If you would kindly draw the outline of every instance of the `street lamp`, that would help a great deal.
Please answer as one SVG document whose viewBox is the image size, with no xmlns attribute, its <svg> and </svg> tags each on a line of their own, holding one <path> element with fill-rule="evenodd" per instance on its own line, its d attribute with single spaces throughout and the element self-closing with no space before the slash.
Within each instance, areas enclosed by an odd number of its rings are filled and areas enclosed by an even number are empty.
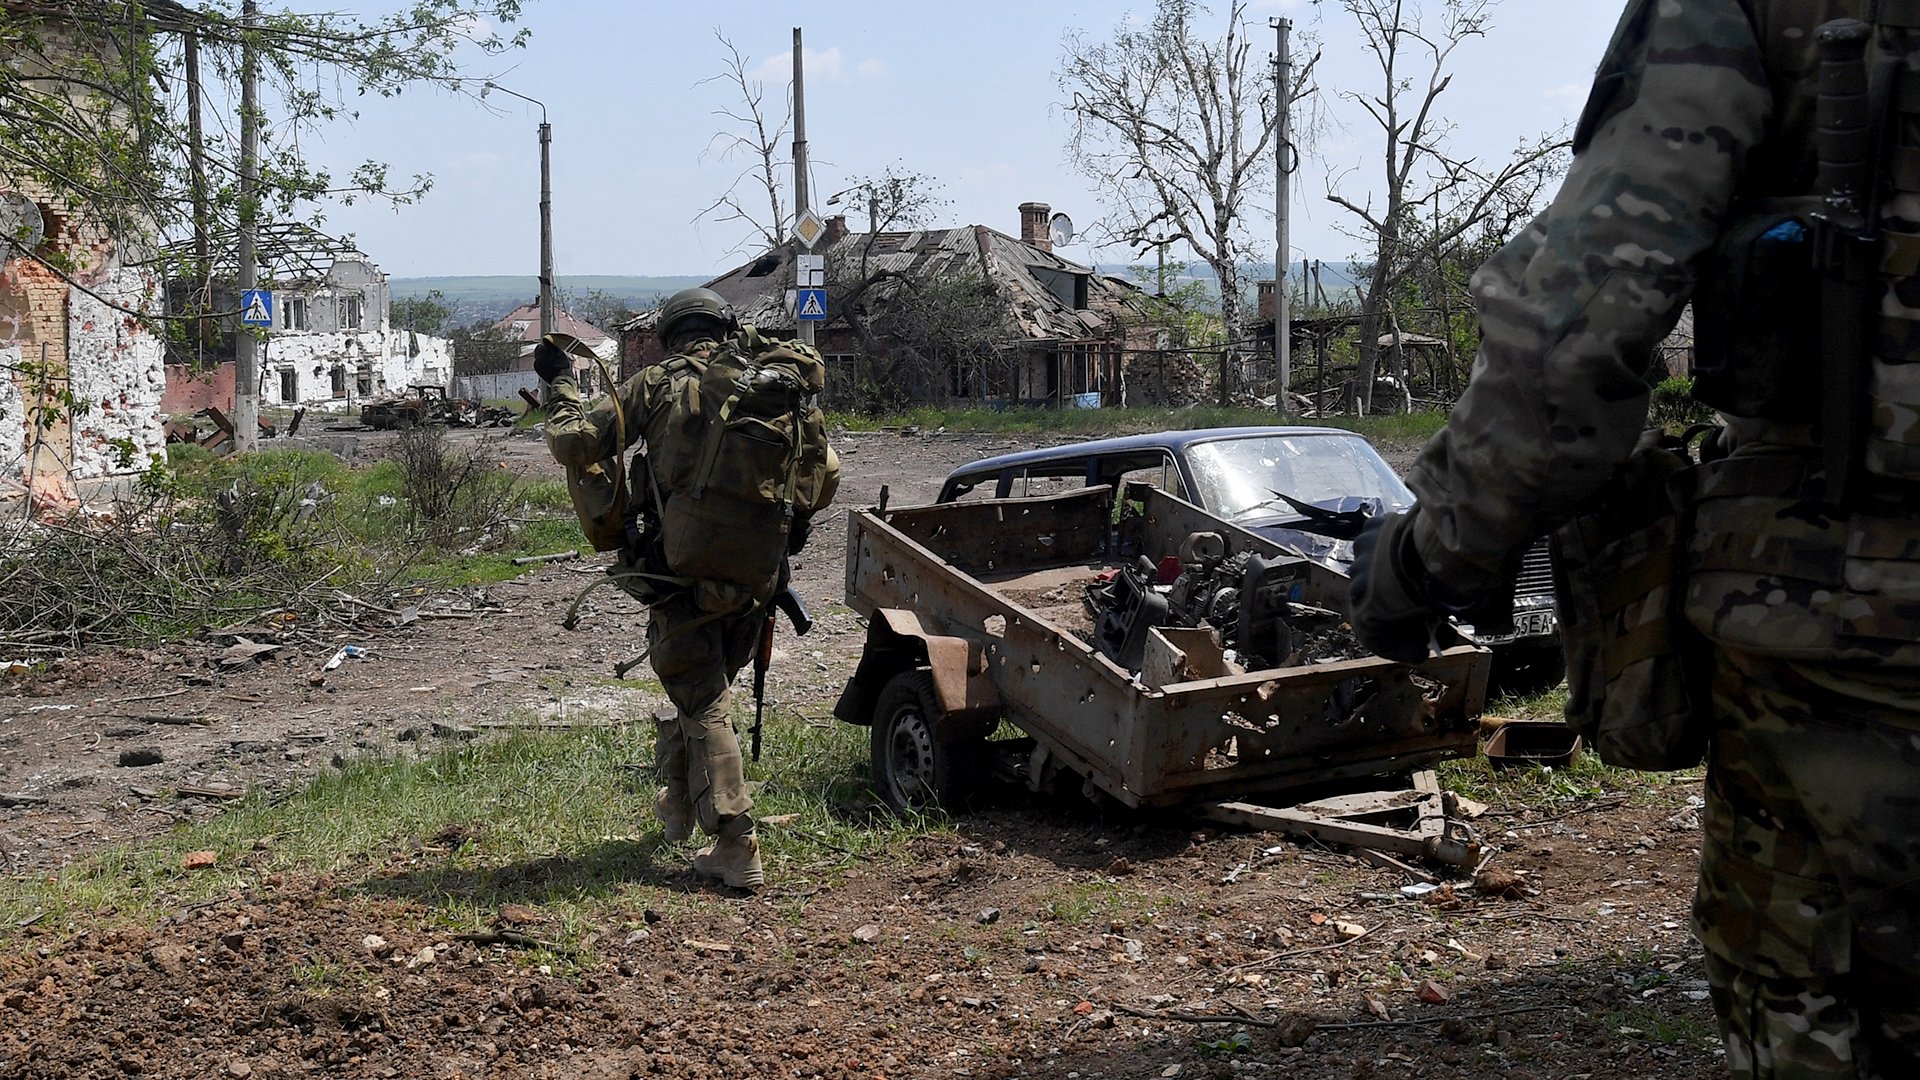
<svg viewBox="0 0 1920 1080">
<path fill-rule="evenodd" d="M 551 213 L 550 158 L 550 126 L 545 105 L 536 99 L 487 81 L 485 87 L 533 104 L 540 109 L 542 118 L 538 128 L 541 161 L 540 218 L 540 324 L 542 337 L 554 331 L 554 293 Z"/>
</svg>

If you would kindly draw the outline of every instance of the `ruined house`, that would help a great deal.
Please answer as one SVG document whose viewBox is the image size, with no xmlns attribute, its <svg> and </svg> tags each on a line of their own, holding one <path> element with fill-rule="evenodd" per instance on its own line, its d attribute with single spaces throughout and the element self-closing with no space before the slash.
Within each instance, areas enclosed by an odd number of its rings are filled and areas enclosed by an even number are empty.
<svg viewBox="0 0 1920 1080">
<path fill-rule="evenodd" d="M 259 355 L 261 405 L 348 409 L 422 383 L 446 388 L 453 373 L 452 345 L 447 340 L 391 326 L 389 277 L 363 254 L 340 246 L 317 259 L 310 250 L 296 258 L 283 237 L 269 249 L 289 266 L 278 266 L 261 284 L 272 292 L 272 325 L 266 329 Z M 210 334 L 188 334 L 169 349 L 167 411 L 190 412 L 212 405 L 227 410 L 232 400 L 233 362 L 240 296 L 229 279 L 212 284 L 210 309 L 223 313 Z M 170 307 L 180 312 L 196 288 L 195 282 L 170 282 Z"/>
<path fill-rule="evenodd" d="M 1052 251 L 1047 203 L 1022 203 L 1018 237 L 983 225 L 903 231 L 850 232 L 844 215 L 832 218 L 814 251 L 827 259 L 828 318 L 816 324 L 816 345 L 828 361 L 827 404 L 842 408 L 863 403 L 862 382 L 901 380 L 901 385 L 882 387 L 891 401 L 968 401 L 985 405 L 1095 406 L 1122 402 L 1123 356 L 1153 335 L 1142 327 L 1140 291 L 1129 283 L 1062 258 Z M 781 249 L 764 254 L 706 283 L 732 304 L 739 319 L 777 337 L 795 335 L 795 252 Z M 953 332 L 958 347 L 942 351 L 938 341 L 904 341 L 908 325 L 942 284 L 945 297 L 974 290 L 984 334 Z M 655 330 L 656 313 L 649 311 L 621 326 L 622 377 L 663 358 Z M 900 362 L 910 352 L 915 364 Z"/>
<path fill-rule="evenodd" d="M 71 482 L 145 469 L 163 444 L 159 406 L 164 382 L 160 336 L 139 316 L 158 311 L 158 279 L 145 265 L 153 250 L 139 223 L 111 226 L 51 192 L 29 165 L 11 156 L 0 164 L 0 377 L 0 498 L 31 488 L 56 497 L 67 494 Z M 33 31 L 18 38 L 22 48 L 1 57 L 14 81 L 9 84 L 18 111 L 44 110 L 56 100 L 95 114 L 102 125 L 118 124 L 122 118 L 71 76 L 69 61 L 76 52 L 105 58 L 117 45 L 109 36 L 78 33 L 63 7 L 9 2 L 0 5 L 0 18 L 19 19 Z"/>
</svg>

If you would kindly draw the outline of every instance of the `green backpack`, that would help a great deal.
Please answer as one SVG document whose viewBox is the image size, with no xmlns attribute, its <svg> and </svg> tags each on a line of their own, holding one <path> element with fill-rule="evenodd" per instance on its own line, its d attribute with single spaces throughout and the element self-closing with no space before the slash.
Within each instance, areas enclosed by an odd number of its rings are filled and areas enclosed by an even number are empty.
<svg viewBox="0 0 1920 1080">
<path fill-rule="evenodd" d="M 665 404 L 646 419 L 645 473 L 653 492 L 648 506 L 658 517 L 662 550 L 671 575 L 734 587 L 758 602 L 768 600 L 778 585 L 796 517 L 810 515 L 830 503 L 838 472 L 826 437 L 824 417 L 815 403 L 824 384 L 825 366 L 818 352 L 800 343 L 767 340 L 748 326 L 709 352 L 667 359 L 668 387 Z"/>
</svg>

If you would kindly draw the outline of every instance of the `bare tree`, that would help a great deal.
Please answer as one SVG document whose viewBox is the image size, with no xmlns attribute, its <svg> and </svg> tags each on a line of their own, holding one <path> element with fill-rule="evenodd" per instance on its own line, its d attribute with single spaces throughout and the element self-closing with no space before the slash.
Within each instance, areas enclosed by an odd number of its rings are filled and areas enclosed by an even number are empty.
<svg viewBox="0 0 1920 1080">
<path fill-rule="evenodd" d="M 1453 127 L 1435 107 L 1452 80 L 1448 67 L 1458 47 L 1489 32 L 1496 0 L 1440 0 L 1437 20 L 1425 20 L 1421 0 L 1342 0 L 1344 9 L 1353 16 L 1384 77 L 1378 93 L 1343 92 L 1341 97 L 1359 106 L 1377 126 L 1385 144 L 1383 188 L 1358 202 L 1338 192 L 1330 180 L 1328 199 L 1356 217 L 1363 228 L 1358 234 L 1374 251 L 1360 313 L 1360 361 L 1353 394 L 1354 406 L 1363 414 L 1371 409 L 1383 325 L 1392 335 L 1393 368 L 1404 381 L 1399 320 L 1393 294 L 1424 252 L 1442 249 L 1468 233 L 1488 229 L 1504 237 L 1531 216 L 1557 168 L 1563 141 L 1550 135 L 1523 142 L 1508 159 L 1491 167 L 1449 154 L 1445 145 Z M 1427 219 L 1443 222 L 1430 231 L 1417 227 Z M 1438 21 L 1436 32 L 1427 28 L 1428 21 Z"/>
<path fill-rule="evenodd" d="M 744 157 L 746 164 L 726 189 L 694 219 L 711 218 L 720 223 L 741 222 L 753 231 L 735 250 L 754 246 L 771 251 L 786 243 L 792 220 L 782 195 L 793 162 L 782 154 L 792 121 L 791 103 L 776 122 L 764 106 L 764 85 L 748 73 L 748 58 L 717 28 L 714 34 L 727 53 L 723 72 L 700 82 L 720 82 L 739 95 L 739 102 L 715 109 L 713 114 L 724 118 L 732 127 L 714 134 L 700 157 L 716 156 L 722 162 Z"/>
<path fill-rule="evenodd" d="M 1121 23 L 1110 42 L 1093 43 L 1077 32 L 1066 35 L 1059 81 L 1074 121 L 1069 155 L 1115 208 L 1102 228 L 1112 237 L 1138 251 L 1166 241 L 1183 241 L 1217 275 L 1226 340 L 1221 359 L 1221 402 L 1228 402 L 1241 334 L 1241 261 L 1254 256 L 1254 243 L 1242 214 L 1250 198 L 1272 191 L 1277 105 L 1265 62 L 1249 68 L 1251 48 L 1245 16 L 1246 0 L 1230 0 L 1222 37 L 1197 37 L 1195 24 L 1207 11 L 1197 0 L 1160 0 L 1147 24 Z M 1297 66 L 1291 96 L 1300 97 L 1311 82 L 1319 54 Z"/>
</svg>

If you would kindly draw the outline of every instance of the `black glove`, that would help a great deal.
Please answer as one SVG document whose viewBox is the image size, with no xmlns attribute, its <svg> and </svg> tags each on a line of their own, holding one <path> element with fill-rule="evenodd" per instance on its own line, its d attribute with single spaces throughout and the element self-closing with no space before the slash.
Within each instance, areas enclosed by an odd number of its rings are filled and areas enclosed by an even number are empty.
<svg viewBox="0 0 1920 1080">
<path fill-rule="evenodd" d="M 534 370 L 544 382 L 553 383 L 564 375 L 571 376 L 572 364 L 566 353 L 549 341 L 543 338 L 534 348 Z"/>
<path fill-rule="evenodd" d="M 1428 658 L 1434 629 L 1441 620 L 1430 597 L 1428 575 L 1414 545 L 1412 525 L 1417 511 L 1379 516 L 1369 522 L 1355 542 L 1350 591 L 1350 622 L 1360 643 L 1372 653 L 1403 663 L 1417 663 Z"/>
<path fill-rule="evenodd" d="M 789 534 L 787 549 L 789 555 L 799 555 L 810 537 L 812 514 L 795 515 Z"/>
</svg>

